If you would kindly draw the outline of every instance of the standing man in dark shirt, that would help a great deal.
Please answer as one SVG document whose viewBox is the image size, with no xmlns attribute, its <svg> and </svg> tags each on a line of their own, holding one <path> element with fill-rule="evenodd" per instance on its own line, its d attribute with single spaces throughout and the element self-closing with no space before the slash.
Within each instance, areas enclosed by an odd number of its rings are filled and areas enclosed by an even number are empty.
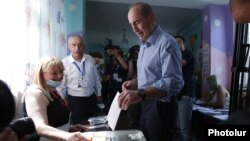
<svg viewBox="0 0 250 141">
<path fill-rule="evenodd" d="M 109 80 L 109 87 L 108 85 L 109 91 L 108 89 L 109 97 L 109 104 L 111 104 L 115 96 L 118 91 L 120 92 L 122 91 L 122 87 L 121 87 L 123 82 L 127 80 L 127 76 L 128 64 L 124 57 L 123 52 L 121 48 L 117 46 L 115 46 L 112 48 L 107 49 L 107 52 L 110 57 L 111 57 L 112 61 L 111 68 L 110 72 L 106 72 L 109 74 L 106 77 L 107 80 Z"/>
<path fill-rule="evenodd" d="M 193 104 L 195 93 L 195 79 L 194 75 L 195 71 L 195 59 L 193 55 L 191 50 L 187 49 L 185 45 L 185 40 L 182 36 L 177 35 L 175 38 L 181 50 L 182 54 L 182 68 L 183 78 L 185 83 L 183 88 L 178 96 L 178 116 L 176 124 L 177 128 L 176 137 L 181 141 L 191 141 L 191 126 L 192 112 Z"/>
</svg>

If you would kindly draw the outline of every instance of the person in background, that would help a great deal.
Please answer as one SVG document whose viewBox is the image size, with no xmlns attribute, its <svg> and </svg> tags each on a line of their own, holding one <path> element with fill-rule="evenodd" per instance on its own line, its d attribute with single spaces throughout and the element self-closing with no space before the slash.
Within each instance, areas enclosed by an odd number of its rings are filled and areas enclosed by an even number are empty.
<svg viewBox="0 0 250 141">
<path fill-rule="evenodd" d="M 105 77 L 107 81 L 108 91 L 107 89 L 108 95 L 108 106 L 107 104 L 108 109 L 109 109 L 117 92 L 121 92 L 122 90 L 122 84 L 127 80 L 128 66 L 127 60 L 125 59 L 123 51 L 119 46 L 118 46 L 113 45 L 106 49 L 106 51 L 107 53 L 110 58 L 110 69 L 107 69 L 106 75 Z M 119 130 L 128 129 L 129 127 L 129 125 L 126 116 L 127 118 L 127 112 L 123 110 L 122 110 L 119 117 L 119 118 L 116 129 L 117 128 Z"/>
<path fill-rule="evenodd" d="M 15 113 L 15 103 L 13 95 L 6 83 L 4 81 L 0 80 L 0 114 L 1 112 L 0 121 L 0 141 L 27 141 L 29 139 L 28 135 L 24 137 L 20 140 L 18 140 L 17 134 L 9 127 L 10 122 L 13 120 Z"/>
<path fill-rule="evenodd" d="M 249 0 L 230 0 L 230 8 L 232 16 L 235 21 L 239 23 L 249 23 L 250 21 L 250 13 L 249 15 L 250 4 Z"/>
<path fill-rule="evenodd" d="M 140 46 L 139 45 L 135 45 L 131 47 L 128 52 L 128 80 L 129 80 L 137 78 L 137 62 L 139 51 Z"/>
<path fill-rule="evenodd" d="M 107 72 L 105 77 L 108 82 L 108 90 L 109 96 L 108 94 L 109 101 L 109 105 L 111 104 L 115 96 L 118 91 L 120 92 L 122 91 L 122 87 L 121 87 L 123 82 L 127 80 L 127 76 L 128 64 L 125 58 L 124 57 L 122 49 L 116 46 L 114 46 L 112 47 L 107 49 L 106 51 L 111 58 L 112 59 L 111 68 L 110 72 Z"/>
<path fill-rule="evenodd" d="M 137 66 L 138 70 L 137 75 L 137 79 L 130 80 L 123 83 L 122 88 L 122 92 L 119 96 L 118 102 L 121 109 L 126 110 L 132 104 L 142 102 L 142 104 L 139 129 L 141 130 L 148 141 L 165 141 L 172 140 L 172 132 L 176 117 L 177 112 L 176 97 L 182 88 L 184 83 L 182 78 L 181 59 L 181 52 L 173 36 L 163 31 L 156 23 L 156 16 L 149 4 L 141 2 L 131 5 L 128 12 L 128 20 L 134 32 L 139 38 L 141 41 L 140 49 Z"/>
<path fill-rule="evenodd" d="M 67 97 L 68 104 L 72 112 L 71 119 L 71 124 L 79 124 L 77 123 L 85 124 L 89 124 L 88 121 L 89 118 L 98 115 L 98 110 L 97 103 L 102 101 L 101 92 L 101 88 L 102 88 L 99 75 L 98 75 L 94 60 L 90 55 L 84 53 L 85 43 L 82 37 L 78 35 L 71 35 L 68 40 L 68 47 L 71 52 L 72 53 L 63 59 L 64 68 L 65 66 L 63 83 L 57 88 L 59 92 Z"/>
<path fill-rule="evenodd" d="M 88 54 L 92 56 L 90 57 L 93 57 L 97 71 L 98 75 L 99 75 L 102 87 L 101 92 L 102 96 L 102 100 L 100 101 L 98 101 L 97 105 L 99 110 L 98 115 L 107 115 L 107 111 L 108 111 L 106 104 L 107 106 L 107 100 L 106 100 L 107 98 L 105 94 L 106 94 L 105 91 L 106 90 L 104 81 L 103 80 L 104 76 L 105 78 L 104 67 L 104 60 L 102 54 L 101 54 L 97 52 L 91 52 Z"/>
<path fill-rule="evenodd" d="M 90 57 L 93 57 L 97 70 L 98 75 L 99 74 L 101 80 L 101 82 L 104 75 L 104 63 L 102 54 L 101 54 L 97 52 L 91 52 L 88 54 L 92 56 Z"/>
<path fill-rule="evenodd" d="M 128 71 L 128 80 L 137 79 L 137 63 L 139 51 L 140 46 L 138 45 L 134 45 L 129 49 L 127 59 L 128 57 L 128 66 L 129 64 Z M 135 103 L 130 105 L 127 110 L 127 119 L 129 123 L 129 126 L 133 129 L 137 129 L 139 128 L 140 110 L 140 103 Z"/>
<path fill-rule="evenodd" d="M 234 21 L 240 23 L 249 23 L 250 21 L 250 13 L 248 12 L 250 8 L 250 1 L 248 0 L 230 0 L 230 5 L 232 16 Z M 222 124 L 233 125 L 250 125 L 250 112 L 247 110 L 239 110 L 237 111 L 232 113 L 232 114 L 227 121 L 226 121 Z"/>
<path fill-rule="evenodd" d="M 196 104 L 217 109 L 229 109 L 230 94 L 229 93 L 225 87 L 221 85 L 220 84 L 216 75 L 211 75 L 207 78 L 207 82 L 209 91 L 209 95 L 200 99 L 197 102 L 196 100 Z"/>
<path fill-rule="evenodd" d="M 6 127 L 9 125 L 9 124 L 13 119 L 15 115 L 15 103 L 14 98 L 9 88 L 5 82 L 1 80 L 0 81 L 0 110 L 1 114 L 4 114 L 0 116 L 0 131 L 1 131 Z"/>
<path fill-rule="evenodd" d="M 1 130 L 0 137 L 0 141 L 28 141 L 28 138 L 26 137 L 22 138 L 24 139 L 18 140 L 16 133 L 8 127 L 5 128 L 5 130 L 4 128 L 2 132 Z"/>
<path fill-rule="evenodd" d="M 39 140 L 40 136 L 48 139 L 53 140 L 57 140 L 70 141 L 74 140 L 77 141 L 81 141 L 85 140 L 80 131 L 84 131 L 88 128 L 82 125 L 72 125 L 72 128 L 79 129 L 79 131 L 70 133 L 66 131 L 69 130 L 68 124 L 69 122 L 70 111 L 68 107 L 67 103 L 59 94 L 55 88 L 60 85 L 62 81 L 63 77 L 63 72 L 64 68 L 63 64 L 61 60 L 53 57 L 42 57 L 36 67 L 33 83 L 32 85 L 28 87 L 24 94 L 24 110 L 25 116 L 28 116 L 32 118 L 35 124 L 36 130 L 38 136 L 34 136 L 32 141 Z"/>
<path fill-rule="evenodd" d="M 193 54 L 191 50 L 187 49 L 186 45 L 185 44 L 185 40 L 182 36 L 176 35 L 175 38 L 181 50 L 182 56 L 182 70 L 184 82 L 184 86 L 178 96 L 178 116 L 176 124 L 177 127 L 176 136 L 180 141 L 191 141 L 191 127 L 192 113 L 193 105 L 195 94 L 195 59 Z"/>
</svg>

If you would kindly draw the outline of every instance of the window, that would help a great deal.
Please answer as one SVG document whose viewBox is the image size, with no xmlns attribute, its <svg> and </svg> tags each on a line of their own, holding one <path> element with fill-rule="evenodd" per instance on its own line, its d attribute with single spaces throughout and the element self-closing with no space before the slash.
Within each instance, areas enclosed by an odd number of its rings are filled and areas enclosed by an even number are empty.
<svg viewBox="0 0 250 141">
<path fill-rule="evenodd" d="M 66 56 L 67 49 L 66 46 L 66 38 L 64 8 L 64 4 L 62 0 L 9 0 L 7 1 L 0 1 L 0 20 L 1 18 L 0 27 L 0 67 L 1 65 L 0 74 L 0 78 L 4 81 L 11 87 L 12 93 L 16 95 L 18 91 L 23 92 L 28 85 L 32 82 L 35 65 L 39 58 L 45 55 L 55 56 L 59 58 Z"/>
</svg>

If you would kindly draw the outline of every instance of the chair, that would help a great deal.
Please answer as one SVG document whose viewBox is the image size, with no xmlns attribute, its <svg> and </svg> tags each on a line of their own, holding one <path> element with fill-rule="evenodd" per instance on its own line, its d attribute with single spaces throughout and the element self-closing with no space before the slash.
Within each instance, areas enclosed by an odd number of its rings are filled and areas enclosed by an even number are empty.
<svg viewBox="0 0 250 141">
<path fill-rule="evenodd" d="M 22 92 L 18 92 L 18 95 L 13 97 L 15 98 L 16 110 L 15 117 L 14 118 L 16 119 L 24 117 L 23 116 L 23 93 Z"/>
</svg>

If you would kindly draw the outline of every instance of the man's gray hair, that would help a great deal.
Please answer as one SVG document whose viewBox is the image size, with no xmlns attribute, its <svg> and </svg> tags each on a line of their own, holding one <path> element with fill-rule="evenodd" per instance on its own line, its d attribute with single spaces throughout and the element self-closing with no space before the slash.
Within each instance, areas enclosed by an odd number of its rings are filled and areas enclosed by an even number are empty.
<svg viewBox="0 0 250 141">
<path fill-rule="evenodd" d="M 136 6 L 140 6 L 141 8 L 141 12 L 143 16 L 149 16 L 152 12 L 153 14 L 153 9 L 152 8 L 148 3 L 142 2 L 136 2 L 138 3 L 133 3 L 135 4 L 130 5 L 129 10 L 134 7 Z"/>
</svg>

